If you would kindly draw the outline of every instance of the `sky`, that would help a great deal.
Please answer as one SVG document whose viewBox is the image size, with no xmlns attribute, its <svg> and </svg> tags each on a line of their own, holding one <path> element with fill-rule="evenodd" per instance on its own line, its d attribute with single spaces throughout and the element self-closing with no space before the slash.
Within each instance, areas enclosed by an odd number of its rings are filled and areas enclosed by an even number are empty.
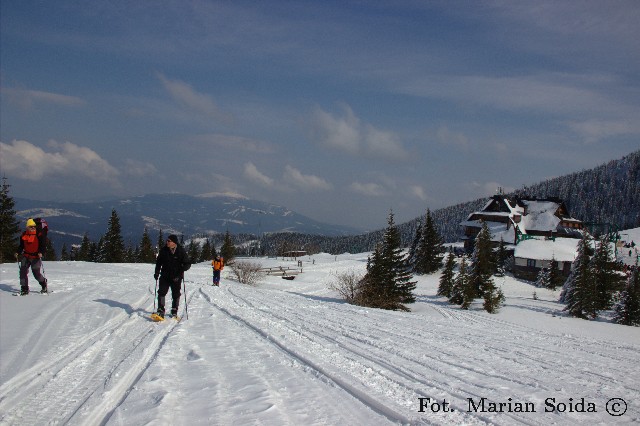
<svg viewBox="0 0 640 426">
<path fill-rule="evenodd" d="M 640 3 L 636 1 L 304 1 L 76 1 L 37 2 L 26 0 L 0 3 L 0 166 L 14 196 L 43 200 L 81 201 L 169 192 L 191 194 L 232 193 L 281 205 L 320 221 L 369 229 L 384 228 L 390 210 L 399 224 L 436 209 L 494 194 L 500 187 L 507 191 L 618 159 L 640 148 Z"/>
</svg>

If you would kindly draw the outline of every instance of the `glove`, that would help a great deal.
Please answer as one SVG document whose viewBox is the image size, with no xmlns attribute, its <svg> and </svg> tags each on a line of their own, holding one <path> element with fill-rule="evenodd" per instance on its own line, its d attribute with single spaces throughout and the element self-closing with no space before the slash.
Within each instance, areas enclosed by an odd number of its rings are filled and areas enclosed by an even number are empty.
<svg viewBox="0 0 640 426">
<path fill-rule="evenodd" d="M 154 274 L 154 278 L 157 282 L 159 275 L 159 274 L 155 273 L 157 274 Z"/>
</svg>

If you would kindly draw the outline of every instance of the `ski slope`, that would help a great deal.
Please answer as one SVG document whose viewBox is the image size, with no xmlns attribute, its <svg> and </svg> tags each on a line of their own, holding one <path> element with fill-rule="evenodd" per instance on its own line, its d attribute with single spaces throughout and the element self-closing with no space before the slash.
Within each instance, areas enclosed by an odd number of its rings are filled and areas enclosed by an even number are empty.
<svg viewBox="0 0 640 426">
<path fill-rule="evenodd" d="M 303 258 L 303 272 L 292 281 L 267 276 L 257 288 L 231 281 L 226 267 L 220 287 L 211 287 L 211 267 L 206 263 L 194 265 L 186 274 L 188 314 L 181 298 L 182 321 L 151 322 L 148 318 L 154 307 L 153 265 L 134 264 L 95 264 L 79 262 L 45 262 L 45 269 L 53 294 L 11 297 L 19 289 L 17 264 L 0 264 L 0 425 L 132 425 L 155 424 L 188 425 L 292 425 L 489 424 L 513 425 L 632 424 L 640 422 L 640 328 L 612 324 L 605 315 L 595 322 L 566 317 L 553 291 L 534 289 L 530 284 L 508 277 L 495 279 L 508 298 L 501 312 L 492 316 L 482 311 L 481 301 L 465 312 L 435 296 L 439 275 L 419 277 L 412 313 L 392 312 L 351 306 L 342 302 L 327 286 L 334 274 L 351 270 L 364 271 L 367 254 L 334 256 L 324 254 Z M 296 260 L 254 259 L 264 266 L 296 266 Z"/>
</svg>

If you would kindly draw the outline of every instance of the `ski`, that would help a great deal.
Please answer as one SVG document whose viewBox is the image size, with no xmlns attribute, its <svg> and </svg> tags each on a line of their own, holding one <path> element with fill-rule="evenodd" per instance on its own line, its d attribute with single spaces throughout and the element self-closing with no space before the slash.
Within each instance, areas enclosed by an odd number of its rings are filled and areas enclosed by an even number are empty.
<svg viewBox="0 0 640 426">
<path fill-rule="evenodd" d="M 19 292 L 12 292 L 12 296 L 27 296 L 32 294 L 47 295 L 54 292 L 52 290 L 48 290 L 50 291 L 43 293 L 38 291 L 32 292 L 27 293 L 29 294 L 24 294 L 24 295 Z"/>
<path fill-rule="evenodd" d="M 151 320 L 156 322 L 160 322 L 165 320 L 165 318 L 161 316 L 156 313 L 152 313 L 150 317 Z"/>
<path fill-rule="evenodd" d="M 169 315 L 165 317 L 163 317 L 157 314 L 158 313 L 154 313 L 150 315 L 150 319 L 155 322 L 161 322 L 166 320 L 167 319 L 172 319 L 178 322 L 181 321 L 181 317 L 176 315 L 175 316 Z"/>
</svg>

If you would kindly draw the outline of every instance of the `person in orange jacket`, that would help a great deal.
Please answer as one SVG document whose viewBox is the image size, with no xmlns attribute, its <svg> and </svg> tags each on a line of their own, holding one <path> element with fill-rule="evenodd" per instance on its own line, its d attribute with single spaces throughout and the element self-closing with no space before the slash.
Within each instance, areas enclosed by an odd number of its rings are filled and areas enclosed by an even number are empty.
<svg viewBox="0 0 640 426">
<path fill-rule="evenodd" d="M 35 221 L 29 217 L 26 223 L 26 229 L 20 237 L 18 253 L 16 253 L 16 259 L 19 259 L 20 263 L 19 273 L 21 289 L 20 295 L 29 295 L 28 273 L 30 267 L 34 277 L 40 285 L 42 293 L 47 293 L 47 279 L 41 273 L 43 252 L 45 252 L 45 248 L 46 240 L 42 232 L 38 233 Z M 21 259 L 18 258 L 21 254 Z"/>
<path fill-rule="evenodd" d="M 214 259 L 212 260 L 213 274 L 213 286 L 219 286 L 220 278 L 220 274 L 224 267 L 224 260 L 220 255 L 216 255 Z"/>
</svg>

